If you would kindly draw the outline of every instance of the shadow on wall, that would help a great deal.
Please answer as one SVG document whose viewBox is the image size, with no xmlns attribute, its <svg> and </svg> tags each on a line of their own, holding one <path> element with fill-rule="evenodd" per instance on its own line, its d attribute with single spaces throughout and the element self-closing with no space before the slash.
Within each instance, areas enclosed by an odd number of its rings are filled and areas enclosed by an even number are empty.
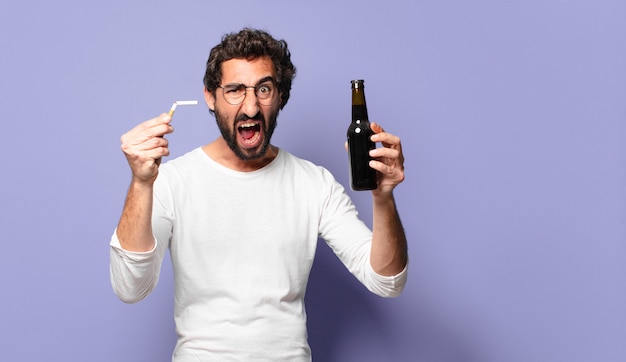
<svg viewBox="0 0 626 362">
<path fill-rule="evenodd" d="M 402 362 L 475 362 L 484 361 L 476 349 L 474 338 L 463 334 L 455 320 L 451 323 L 427 298 L 415 298 L 412 294 L 428 291 L 416 291 L 413 285 L 407 285 L 407 289 L 397 300 L 381 298 L 371 293 L 352 276 L 324 242 L 319 240 L 316 258 L 311 273 L 307 291 L 306 300 L 308 333 L 314 361 L 333 362 L 343 362 L 347 360 L 357 360 L 361 362 L 387 361 Z M 399 308 L 404 310 L 405 315 L 393 314 Z"/>
<path fill-rule="evenodd" d="M 378 297 L 371 293 L 353 277 L 324 241 L 319 240 L 316 258 L 313 265 L 307 290 L 306 302 L 309 343 L 311 347 L 314 361 L 332 362 L 337 361 L 345 361 L 345 350 L 358 349 L 364 345 L 368 346 L 388 343 L 389 333 L 385 331 L 387 324 L 381 318 L 381 314 L 374 301 Z"/>
</svg>

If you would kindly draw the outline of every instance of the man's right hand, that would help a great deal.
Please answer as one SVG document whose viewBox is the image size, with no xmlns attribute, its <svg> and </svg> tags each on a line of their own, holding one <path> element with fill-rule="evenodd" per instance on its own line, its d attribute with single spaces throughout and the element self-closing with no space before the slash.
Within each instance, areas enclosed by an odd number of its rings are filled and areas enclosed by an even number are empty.
<svg viewBox="0 0 626 362">
<path fill-rule="evenodd" d="M 134 128 L 126 133 L 121 138 L 121 148 L 125 155 L 132 172 L 134 180 L 141 183 L 153 183 L 158 174 L 158 168 L 162 157 L 169 155 L 168 141 L 163 136 L 173 132 L 174 130 L 170 123 L 172 118 L 167 114 L 163 113 L 157 117 L 153 118 L 138 125 Z"/>
</svg>

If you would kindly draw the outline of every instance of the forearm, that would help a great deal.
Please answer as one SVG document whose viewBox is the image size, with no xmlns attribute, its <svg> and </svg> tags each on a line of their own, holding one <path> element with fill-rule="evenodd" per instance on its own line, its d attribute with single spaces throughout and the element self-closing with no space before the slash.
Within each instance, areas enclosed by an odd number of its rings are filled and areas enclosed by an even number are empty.
<svg viewBox="0 0 626 362">
<path fill-rule="evenodd" d="M 403 227 L 397 210 L 395 200 L 392 193 L 384 195 L 374 195 L 373 200 L 373 230 L 370 260 L 371 265 L 374 271 L 380 275 L 389 276 L 395 275 L 401 272 L 405 267 L 408 261 L 407 242 Z"/>
<path fill-rule="evenodd" d="M 152 229 L 152 223 L 153 184 L 140 182 L 133 179 L 129 188 L 121 217 L 120 218 L 116 232 L 121 246 L 126 250 L 139 252 L 148 251 L 154 248 L 154 239 Z"/>
</svg>

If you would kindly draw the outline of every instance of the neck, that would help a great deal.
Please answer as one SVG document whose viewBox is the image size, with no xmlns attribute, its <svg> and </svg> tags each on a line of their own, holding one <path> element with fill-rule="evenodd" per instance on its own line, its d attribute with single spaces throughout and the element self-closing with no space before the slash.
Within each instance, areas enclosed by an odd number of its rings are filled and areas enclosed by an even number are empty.
<svg viewBox="0 0 626 362">
<path fill-rule="evenodd" d="M 225 141 L 221 136 L 214 141 L 202 147 L 202 148 L 207 155 L 216 162 L 230 169 L 241 172 L 249 172 L 258 170 L 266 166 L 274 160 L 278 154 L 278 148 L 272 145 L 268 149 L 265 155 L 259 159 L 249 160 L 242 160 L 230 149 Z"/>
</svg>

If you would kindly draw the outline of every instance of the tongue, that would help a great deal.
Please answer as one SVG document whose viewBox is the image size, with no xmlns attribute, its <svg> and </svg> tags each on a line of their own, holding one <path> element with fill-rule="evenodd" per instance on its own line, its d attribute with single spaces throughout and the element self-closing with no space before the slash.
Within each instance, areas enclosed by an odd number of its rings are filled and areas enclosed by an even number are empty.
<svg viewBox="0 0 626 362">
<path fill-rule="evenodd" d="M 241 136 L 245 139 L 247 140 L 252 138 L 255 134 L 255 130 L 251 129 L 242 129 L 240 132 Z"/>
</svg>

